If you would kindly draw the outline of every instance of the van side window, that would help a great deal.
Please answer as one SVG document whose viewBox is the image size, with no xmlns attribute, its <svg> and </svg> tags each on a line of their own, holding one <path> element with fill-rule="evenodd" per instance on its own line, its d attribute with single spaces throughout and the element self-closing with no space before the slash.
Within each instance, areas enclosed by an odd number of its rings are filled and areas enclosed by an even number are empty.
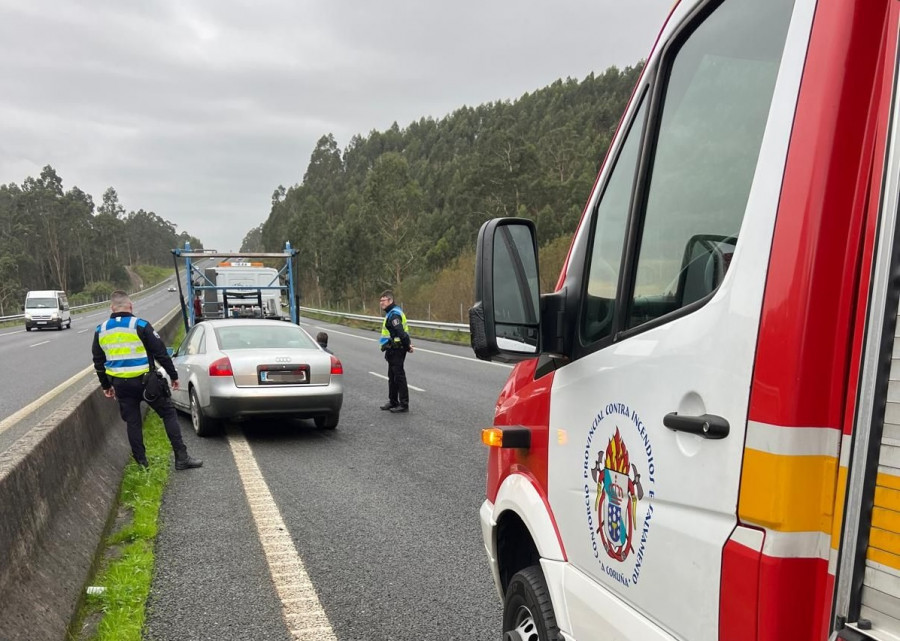
<svg viewBox="0 0 900 641">
<path fill-rule="evenodd" d="M 642 191 L 646 199 L 635 277 L 626 325 L 631 329 L 709 297 L 722 282 L 734 252 L 750 192 L 794 2 L 779 0 L 727 0 L 710 13 L 679 46 L 665 65 L 660 79 L 666 91 L 661 97 L 655 148 Z"/>
<path fill-rule="evenodd" d="M 646 109 L 645 100 L 636 113 L 602 195 L 593 219 L 592 246 L 588 265 L 585 301 L 582 313 L 581 336 L 583 342 L 590 343 L 606 337 L 612 333 L 614 312 L 617 295 L 619 274 L 636 167 Z"/>
</svg>

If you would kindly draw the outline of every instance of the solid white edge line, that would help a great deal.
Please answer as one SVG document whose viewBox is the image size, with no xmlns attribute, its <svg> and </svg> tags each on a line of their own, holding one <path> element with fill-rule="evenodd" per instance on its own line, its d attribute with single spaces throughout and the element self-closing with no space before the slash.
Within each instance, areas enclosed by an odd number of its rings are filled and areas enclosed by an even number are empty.
<svg viewBox="0 0 900 641">
<path fill-rule="evenodd" d="M 0 434 L 1 434 L 32 412 L 61 393 L 78 380 L 90 372 L 94 371 L 93 365 L 91 365 L 48 392 L 39 398 L 1 421 L 0 422 Z"/>
<path fill-rule="evenodd" d="M 234 458 L 257 530 L 272 580 L 282 606 L 282 615 L 291 637 L 298 641 L 336 641 L 336 637 L 311 580 L 256 461 L 249 444 L 241 433 L 228 435 L 228 442 Z"/>
<path fill-rule="evenodd" d="M 7 417 L 0 422 L 0 434 L 7 430 L 26 416 L 61 393 L 74 383 L 87 374 L 94 371 L 93 365 L 90 365 L 36 400 Z M 161 324 L 169 320 L 169 316 L 178 311 L 177 307 L 175 310 L 163 316 L 157 324 Z"/>
</svg>

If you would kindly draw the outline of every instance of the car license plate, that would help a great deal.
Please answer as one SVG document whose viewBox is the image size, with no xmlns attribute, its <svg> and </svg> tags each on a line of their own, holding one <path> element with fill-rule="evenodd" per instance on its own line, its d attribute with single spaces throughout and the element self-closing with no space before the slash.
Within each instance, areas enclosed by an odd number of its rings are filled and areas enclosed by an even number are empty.
<svg viewBox="0 0 900 641">
<path fill-rule="evenodd" d="M 275 365 L 262 365 L 258 366 L 258 375 L 260 384 L 274 385 L 283 384 L 304 384 L 309 382 L 309 365 L 289 365 L 277 364 Z"/>
</svg>

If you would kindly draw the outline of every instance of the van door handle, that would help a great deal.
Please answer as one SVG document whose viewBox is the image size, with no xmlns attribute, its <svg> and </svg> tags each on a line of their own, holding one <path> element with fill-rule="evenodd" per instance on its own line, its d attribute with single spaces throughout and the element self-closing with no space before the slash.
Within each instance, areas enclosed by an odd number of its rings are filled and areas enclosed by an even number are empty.
<svg viewBox="0 0 900 641">
<path fill-rule="evenodd" d="M 728 436 L 730 428 L 727 420 L 719 416 L 707 414 L 697 416 L 681 415 L 673 412 L 664 416 L 663 423 L 666 427 L 675 431 L 681 431 L 693 434 L 709 439 L 721 439 Z"/>
</svg>

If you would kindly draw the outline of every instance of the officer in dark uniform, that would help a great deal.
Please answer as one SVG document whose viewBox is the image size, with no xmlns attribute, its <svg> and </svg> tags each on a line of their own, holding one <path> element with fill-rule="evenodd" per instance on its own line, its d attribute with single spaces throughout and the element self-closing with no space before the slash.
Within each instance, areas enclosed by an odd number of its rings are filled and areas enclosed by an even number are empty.
<svg viewBox="0 0 900 641">
<path fill-rule="evenodd" d="M 380 343 L 388 364 L 389 402 L 379 408 L 394 413 L 409 412 L 409 394 L 404 366 L 406 354 L 413 351 L 406 317 L 401 308 L 394 303 L 393 291 L 387 290 L 380 295 L 380 306 L 385 315 L 382 327 Z"/>
<path fill-rule="evenodd" d="M 142 467 L 148 467 L 142 431 L 141 401 L 145 401 L 161 418 L 175 455 L 175 469 L 180 470 L 202 467 L 202 461 L 189 456 L 183 441 L 177 417 L 168 395 L 162 393 L 152 396 L 145 394 L 145 378 L 156 375 L 149 365 L 153 360 L 161 364 L 171 379 L 173 388 L 178 389 L 177 372 L 163 342 L 150 323 L 133 315 L 133 304 L 125 291 L 117 290 L 111 296 L 111 318 L 96 327 L 92 348 L 94 366 L 105 396 L 118 399 L 121 418 L 126 422 L 128 437 L 134 459 Z"/>
</svg>

